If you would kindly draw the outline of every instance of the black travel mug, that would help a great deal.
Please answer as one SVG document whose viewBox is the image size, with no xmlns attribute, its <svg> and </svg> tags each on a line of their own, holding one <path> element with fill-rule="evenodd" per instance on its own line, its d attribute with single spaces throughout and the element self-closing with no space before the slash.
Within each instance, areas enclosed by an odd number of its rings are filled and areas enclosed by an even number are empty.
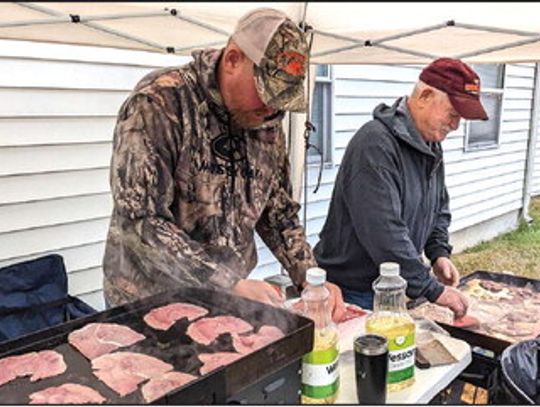
<svg viewBox="0 0 540 407">
<path fill-rule="evenodd" d="M 359 404 L 385 404 L 386 400 L 387 372 L 388 366 L 388 347 L 386 337 L 374 334 L 367 334 L 360 336 L 354 340 L 355 368 L 357 395 Z"/>
</svg>

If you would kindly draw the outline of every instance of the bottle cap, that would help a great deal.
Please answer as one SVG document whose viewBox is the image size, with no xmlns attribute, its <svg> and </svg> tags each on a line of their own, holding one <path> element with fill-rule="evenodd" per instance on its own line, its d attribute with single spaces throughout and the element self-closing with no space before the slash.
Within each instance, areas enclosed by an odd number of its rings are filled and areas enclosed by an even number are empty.
<svg viewBox="0 0 540 407">
<path fill-rule="evenodd" d="M 400 267 L 398 263 L 392 262 L 383 262 L 385 263 L 381 263 L 379 268 L 381 277 L 382 276 L 399 276 L 400 272 Z"/>
<path fill-rule="evenodd" d="M 326 271 L 322 269 L 317 267 L 312 267 L 314 268 L 309 268 L 306 272 L 306 280 L 308 284 L 318 286 L 316 285 L 321 285 L 325 283 L 326 281 Z"/>
</svg>

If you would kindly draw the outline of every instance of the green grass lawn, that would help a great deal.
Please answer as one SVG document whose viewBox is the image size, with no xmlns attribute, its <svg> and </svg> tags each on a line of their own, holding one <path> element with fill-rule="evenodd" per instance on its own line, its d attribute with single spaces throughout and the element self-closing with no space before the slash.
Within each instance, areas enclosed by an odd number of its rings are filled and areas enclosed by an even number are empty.
<svg viewBox="0 0 540 407">
<path fill-rule="evenodd" d="M 529 226 L 524 222 L 514 231 L 500 236 L 490 241 L 483 243 L 457 254 L 452 255 L 452 260 L 462 275 L 468 274 L 477 270 L 483 270 L 497 272 L 510 272 L 516 275 L 540 279 L 540 198 L 531 199 L 530 212 L 533 221 Z"/>
</svg>

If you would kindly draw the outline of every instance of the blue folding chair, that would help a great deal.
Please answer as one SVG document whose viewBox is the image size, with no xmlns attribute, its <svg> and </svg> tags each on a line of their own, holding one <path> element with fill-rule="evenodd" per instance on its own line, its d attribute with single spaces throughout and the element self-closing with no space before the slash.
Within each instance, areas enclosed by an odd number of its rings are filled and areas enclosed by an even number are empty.
<svg viewBox="0 0 540 407">
<path fill-rule="evenodd" d="M 0 268 L 0 342 L 8 340 L 69 321 L 83 316 L 90 315 L 98 311 L 79 299 L 68 294 L 68 278 L 62 256 L 55 254 L 54 254 Z"/>
</svg>

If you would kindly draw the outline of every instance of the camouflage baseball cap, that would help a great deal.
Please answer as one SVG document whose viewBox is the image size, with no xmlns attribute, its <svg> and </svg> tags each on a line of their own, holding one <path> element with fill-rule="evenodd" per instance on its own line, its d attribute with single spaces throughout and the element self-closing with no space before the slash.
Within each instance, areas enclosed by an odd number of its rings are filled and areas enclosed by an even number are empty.
<svg viewBox="0 0 540 407">
<path fill-rule="evenodd" d="M 232 39 L 254 63 L 255 81 L 258 93 L 263 103 L 272 108 L 297 112 L 306 112 L 306 106 L 304 82 L 307 66 L 308 48 L 304 33 L 283 12 L 268 8 L 258 8 L 244 15 L 238 22 Z"/>
</svg>

